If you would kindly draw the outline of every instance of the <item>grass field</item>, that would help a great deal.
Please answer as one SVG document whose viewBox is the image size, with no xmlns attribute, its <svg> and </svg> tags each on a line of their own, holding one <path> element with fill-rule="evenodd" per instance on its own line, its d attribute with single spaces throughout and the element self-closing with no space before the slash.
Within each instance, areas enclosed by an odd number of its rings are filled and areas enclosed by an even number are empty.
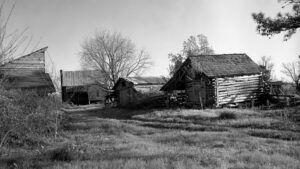
<svg viewBox="0 0 300 169">
<path fill-rule="evenodd" d="M 79 112 L 66 112 L 63 128 L 60 137 L 55 140 L 44 138 L 44 144 L 34 148 L 7 148 L 1 152 L 2 156 L 0 165 L 8 167 L 23 168 L 84 169 L 90 168 L 117 169 L 195 169 L 203 168 L 243 169 L 295 169 L 300 168 L 300 123 L 295 118 L 294 114 L 300 114 L 299 106 L 298 108 L 271 110 L 256 110 L 234 109 L 202 110 L 181 109 L 167 110 L 131 110 L 115 109 Z"/>
</svg>

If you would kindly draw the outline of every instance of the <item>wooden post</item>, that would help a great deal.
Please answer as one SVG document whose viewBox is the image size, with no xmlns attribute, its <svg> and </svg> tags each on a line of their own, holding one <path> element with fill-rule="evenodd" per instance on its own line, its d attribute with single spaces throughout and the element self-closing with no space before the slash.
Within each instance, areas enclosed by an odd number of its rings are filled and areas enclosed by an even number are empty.
<svg viewBox="0 0 300 169">
<path fill-rule="evenodd" d="M 66 100 L 66 92 L 65 94 L 66 90 L 64 86 L 63 88 L 63 70 L 60 70 L 61 84 L 61 94 L 62 102 L 65 102 Z"/>
<path fill-rule="evenodd" d="M 289 97 L 286 97 L 286 106 L 290 106 L 290 101 Z"/>
<path fill-rule="evenodd" d="M 219 103 L 218 92 L 219 94 L 218 89 L 218 78 L 215 78 L 215 86 L 216 90 L 214 91 L 216 91 L 215 95 L 216 99 L 216 106 L 219 107 Z"/>
<path fill-rule="evenodd" d="M 199 91 L 199 99 L 201 107 L 202 111 L 203 109 L 203 105 L 201 95 Z"/>
<path fill-rule="evenodd" d="M 267 101 L 267 108 L 270 109 L 270 103 L 268 98 Z"/>
</svg>

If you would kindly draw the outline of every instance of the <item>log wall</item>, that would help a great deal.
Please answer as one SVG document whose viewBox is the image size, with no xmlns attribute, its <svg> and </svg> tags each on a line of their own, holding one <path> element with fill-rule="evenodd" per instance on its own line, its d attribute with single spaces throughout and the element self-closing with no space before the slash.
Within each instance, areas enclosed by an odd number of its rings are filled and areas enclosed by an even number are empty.
<svg viewBox="0 0 300 169">
<path fill-rule="evenodd" d="M 259 74 L 255 75 L 250 75 L 230 77 L 216 78 L 214 83 L 216 87 L 215 92 L 215 96 L 216 96 L 215 100 L 217 104 L 217 106 L 232 103 L 244 102 L 246 101 L 257 100 L 258 97 L 262 90 L 261 85 L 261 76 L 262 75 Z"/>
</svg>

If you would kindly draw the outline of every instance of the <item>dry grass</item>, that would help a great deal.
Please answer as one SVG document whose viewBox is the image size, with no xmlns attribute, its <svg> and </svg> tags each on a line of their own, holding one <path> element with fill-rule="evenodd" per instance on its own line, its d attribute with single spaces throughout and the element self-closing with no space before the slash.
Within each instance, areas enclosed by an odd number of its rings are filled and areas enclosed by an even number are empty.
<svg viewBox="0 0 300 169">
<path fill-rule="evenodd" d="M 234 109 L 206 110 L 153 110 L 145 112 L 139 112 L 135 110 L 119 110 L 115 109 L 92 112 L 83 112 L 69 113 L 60 139 L 53 142 L 49 141 L 49 145 L 44 150 L 34 154 L 32 150 L 21 150 L 30 153 L 25 160 L 21 157 L 9 164 L 7 160 L 0 164 L 14 165 L 29 167 L 56 169 L 85 169 L 89 168 L 114 169 L 161 169 L 226 168 L 262 169 L 277 168 L 297 169 L 300 165 L 299 123 L 290 120 L 282 117 L 278 109 L 273 115 L 271 111 L 242 110 Z M 223 112 L 233 114 L 236 118 L 225 119 L 219 118 Z M 112 119 L 119 112 L 124 114 L 119 119 Z M 282 110 L 291 112 L 296 110 Z"/>
</svg>

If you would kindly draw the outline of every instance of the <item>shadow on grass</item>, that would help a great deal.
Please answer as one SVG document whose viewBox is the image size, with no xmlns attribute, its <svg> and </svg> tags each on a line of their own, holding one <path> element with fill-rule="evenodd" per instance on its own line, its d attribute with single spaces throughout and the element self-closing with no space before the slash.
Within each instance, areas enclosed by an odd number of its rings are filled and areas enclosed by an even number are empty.
<svg viewBox="0 0 300 169">
<path fill-rule="evenodd" d="M 110 108 L 110 109 L 92 110 L 88 111 L 70 112 L 66 112 L 66 114 L 71 115 L 77 115 L 80 117 L 84 116 L 85 117 L 101 118 L 116 119 L 120 119 L 118 120 L 125 119 L 129 119 L 133 116 L 138 115 L 145 114 L 153 112 L 153 110 L 149 109 L 124 109 Z"/>
<path fill-rule="evenodd" d="M 195 131 L 208 131 L 223 132 L 228 131 L 228 129 L 223 127 L 215 126 L 211 126 L 193 125 L 187 125 L 167 123 L 144 123 L 140 126 L 156 128 L 161 129 L 174 129 L 178 130 Z"/>
<path fill-rule="evenodd" d="M 287 131 L 283 131 L 265 130 L 249 130 L 247 133 L 251 136 L 263 138 L 267 138 L 283 140 L 288 141 L 299 141 L 300 139 L 300 134 L 298 133 Z"/>
</svg>

